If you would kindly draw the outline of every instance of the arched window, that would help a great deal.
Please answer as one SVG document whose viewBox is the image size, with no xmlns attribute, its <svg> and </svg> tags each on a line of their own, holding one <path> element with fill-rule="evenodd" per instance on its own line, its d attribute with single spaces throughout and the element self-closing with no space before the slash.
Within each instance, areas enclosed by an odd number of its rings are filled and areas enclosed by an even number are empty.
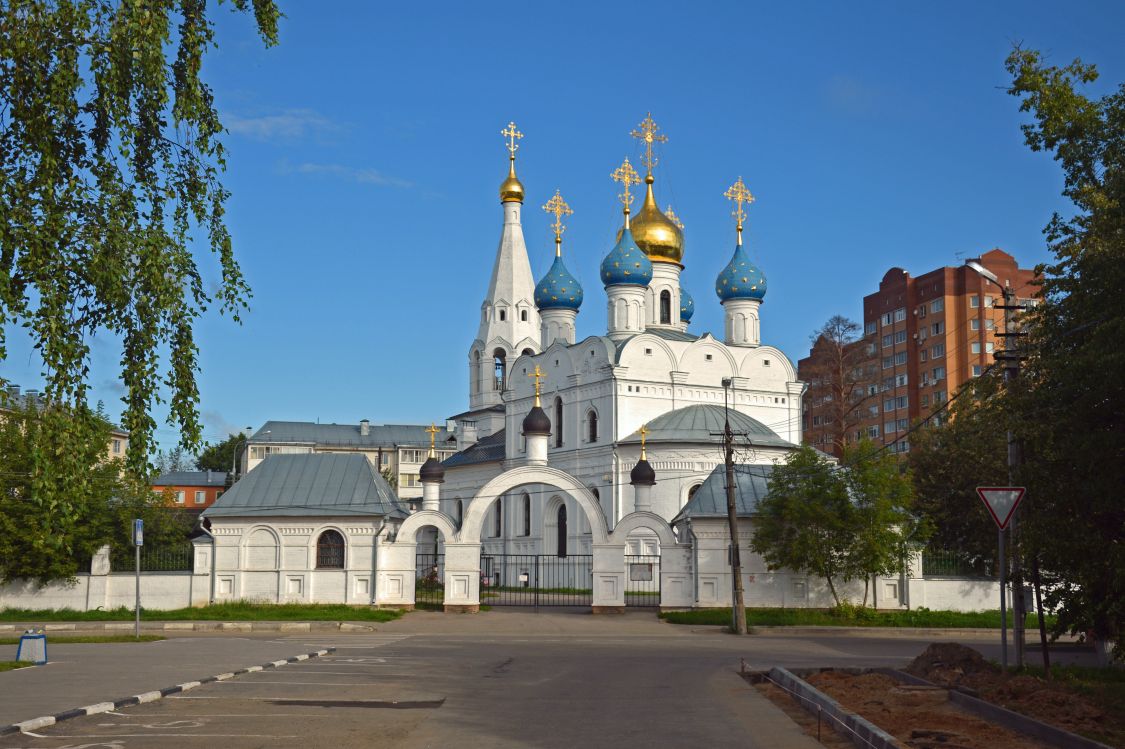
<svg viewBox="0 0 1125 749">
<path fill-rule="evenodd" d="M 568 535 L 567 526 L 567 514 L 565 504 L 559 506 L 557 517 L 557 556 L 564 559 L 567 555 L 567 539 Z"/>
<path fill-rule="evenodd" d="M 528 319 L 528 315 L 527 310 L 521 310 L 520 313 L 520 317 L 521 321 L 526 322 Z"/>
<path fill-rule="evenodd" d="M 460 499 L 455 499 L 455 510 L 456 514 L 455 516 L 459 525 L 463 522 L 463 501 Z"/>
<path fill-rule="evenodd" d="M 597 414 L 594 410 L 590 410 L 587 416 L 588 442 L 593 443 L 598 441 L 598 419 Z"/>
<path fill-rule="evenodd" d="M 561 397 L 555 397 L 555 418 L 554 422 L 555 434 L 555 447 L 563 447 L 563 406 Z"/>
<path fill-rule="evenodd" d="M 530 536 L 531 532 L 531 505 L 530 496 L 525 492 L 523 495 L 523 536 Z"/>
<path fill-rule="evenodd" d="M 687 494 L 687 499 L 685 503 L 689 503 L 694 496 L 697 491 L 701 488 L 702 484 L 696 484 L 690 488 Z"/>
<path fill-rule="evenodd" d="M 499 313 L 499 319 L 501 322 L 506 321 L 506 310 L 500 308 Z"/>
<path fill-rule="evenodd" d="M 669 290 L 663 290 L 660 295 L 660 324 L 671 324 L 671 295 Z"/>
<path fill-rule="evenodd" d="M 506 378 L 506 355 L 503 349 L 497 349 L 493 352 L 494 368 L 494 390 L 499 391 L 503 391 Z"/>
<path fill-rule="evenodd" d="M 473 352 L 473 363 L 471 377 L 471 390 L 472 394 L 477 394 L 479 391 L 481 383 L 481 374 L 480 370 L 481 356 L 481 352 L 477 350 Z"/>
<path fill-rule="evenodd" d="M 343 569 L 345 557 L 345 543 L 341 534 L 334 530 L 326 530 L 319 537 L 317 541 L 317 548 L 316 569 Z"/>
<path fill-rule="evenodd" d="M 521 355 L 532 355 L 535 353 L 529 348 L 525 348 L 521 353 L 523 354 Z"/>
<path fill-rule="evenodd" d="M 503 499 L 499 498 L 496 503 L 495 523 L 494 536 L 497 537 L 501 537 L 503 532 Z"/>
</svg>

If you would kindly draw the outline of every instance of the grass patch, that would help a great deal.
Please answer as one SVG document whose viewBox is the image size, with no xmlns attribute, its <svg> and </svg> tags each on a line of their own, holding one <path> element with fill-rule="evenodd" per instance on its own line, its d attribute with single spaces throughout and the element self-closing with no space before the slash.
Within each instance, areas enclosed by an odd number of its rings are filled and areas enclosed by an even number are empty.
<svg viewBox="0 0 1125 749">
<path fill-rule="evenodd" d="M 169 610 L 142 610 L 141 617 L 144 621 L 342 621 L 387 622 L 399 618 L 403 612 L 392 609 L 382 609 L 366 606 L 355 607 L 341 604 L 267 604 L 240 601 L 200 607 Z M 114 610 L 79 611 L 68 609 L 56 610 L 0 609 L 0 622 L 51 622 L 134 621 L 134 612 L 130 609 L 122 607 Z"/>
<path fill-rule="evenodd" d="M 752 626 L 848 626 L 920 628 L 981 628 L 1000 629 L 1000 611 L 969 612 L 933 611 L 923 608 L 906 611 L 877 611 L 870 609 L 848 607 L 842 610 L 830 609 L 755 608 L 747 609 L 747 621 Z M 673 624 L 730 626 L 731 608 L 662 612 L 660 617 Z M 1026 626 L 1030 632 L 1038 627 L 1036 616 L 1028 614 Z M 1053 617 L 1048 617 L 1048 628 L 1052 623 Z M 1009 627 L 1013 619 L 1009 613 Z"/>
<path fill-rule="evenodd" d="M 160 635 L 142 634 L 139 639 L 133 635 L 78 636 L 57 635 L 50 632 L 47 636 L 48 644 L 75 643 L 126 643 L 162 641 L 168 638 Z M 0 639 L 0 645 L 19 645 L 19 638 L 11 638 L 5 637 Z"/>
<path fill-rule="evenodd" d="M 29 662 L 5 661 L 0 661 L 0 672 L 18 669 L 32 666 L 33 664 Z"/>
</svg>

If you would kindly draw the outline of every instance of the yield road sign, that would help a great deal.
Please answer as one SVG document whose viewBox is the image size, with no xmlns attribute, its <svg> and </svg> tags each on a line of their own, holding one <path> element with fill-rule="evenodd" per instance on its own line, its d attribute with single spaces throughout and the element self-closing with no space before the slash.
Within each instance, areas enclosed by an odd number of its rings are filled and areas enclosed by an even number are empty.
<svg viewBox="0 0 1125 749">
<path fill-rule="evenodd" d="M 978 487 L 976 491 L 986 506 L 1000 530 L 1005 529 L 1026 491 L 1026 487 Z"/>
</svg>

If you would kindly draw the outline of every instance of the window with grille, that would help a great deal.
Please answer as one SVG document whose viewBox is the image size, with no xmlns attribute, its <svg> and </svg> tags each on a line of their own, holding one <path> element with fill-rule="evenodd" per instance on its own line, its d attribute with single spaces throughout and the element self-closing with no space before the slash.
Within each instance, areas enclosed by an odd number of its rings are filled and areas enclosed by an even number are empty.
<svg viewBox="0 0 1125 749">
<path fill-rule="evenodd" d="M 317 543 L 317 569 L 344 569 L 344 562 L 345 543 L 341 534 L 334 530 L 326 530 L 319 537 Z"/>
</svg>

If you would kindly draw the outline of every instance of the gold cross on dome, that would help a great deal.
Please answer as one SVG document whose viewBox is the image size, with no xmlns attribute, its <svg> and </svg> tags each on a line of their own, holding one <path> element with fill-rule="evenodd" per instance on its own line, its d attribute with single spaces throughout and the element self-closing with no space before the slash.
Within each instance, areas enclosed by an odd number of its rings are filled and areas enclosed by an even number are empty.
<svg viewBox="0 0 1125 749">
<path fill-rule="evenodd" d="M 640 177 L 626 157 L 621 165 L 611 173 L 611 177 L 614 181 L 619 182 L 623 185 L 624 191 L 618 196 L 624 206 L 627 215 L 634 197 L 630 194 L 630 186 L 639 184 L 641 181 Z"/>
<path fill-rule="evenodd" d="M 435 457 L 435 439 L 436 435 L 440 430 L 432 422 L 430 426 L 424 430 L 430 435 L 430 457 Z"/>
<path fill-rule="evenodd" d="M 641 438 L 641 459 L 646 460 L 646 437 L 651 432 L 649 431 L 646 424 L 641 426 L 639 431 Z"/>
<path fill-rule="evenodd" d="M 736 202 L 738 208 L 730 214 L 736 218 L 737 224 L 736 225 L 738 236 L 738 244 L 742 245 L 742 235 L 743 223 L 746 218 L 746 212 L 743 208 L 743 203 L 749 204 L 754 202 L 755 198 L 746 187 L 740 175 L 737 181 L 724 193 L 724 197 Z"/>
<path fill-rule="evenodd" d="M 556 252 L 556 256 L 561 255 L 561 237 L 566 228 L 562 221 L 563 216 L 572 215 L 573 211 L 563 199 L 559 190 L 556 190 L 556 194 L 541 208 L 546 212 L 555 216 L 555 220 L 552 227 L 555 234 Z"/>
<path fill-rule="evenodd" d="M 507 127 L 500 132 L 508 140 L 506 146 L 510 154 L 510 158 L 514 159 L 515 154 L 519 147 L 516 141 L 524 137 L 522 133 L 516 129 L 514 121 L 510 121 Z"/>
<path fill-rule="evenodd" d="M 535 379 L 535 406 L 540 406 L 540 402 L 541 384 L 540 380 L 546 377 L 546 374 L 542 372 L 538 364 L 537 363 L 533 372 L 528 374 L 528 377 Z"/>
<path fill-rule="evenodd" d="M 644 120 L 638 125 L 639 129 L 630 131 L 631 136 L 644 142 L 645 154 L 642 160 L 650 176 L 658 161 L 653 153 L 654 143 L 666 143 L 668 140 L 667 136 L 662 134 L 658 135 L 659 126 L 653 121 L 649 112 Z"/>
<path fill-rule="evenodd" d="M 673 222 L 680 230 L 683 230 L 684 226 L 683 222 L 679 218 L 673 211 L 670 205 L 665 209 L 665 214 L 669 220 Z"/>
</svg>

